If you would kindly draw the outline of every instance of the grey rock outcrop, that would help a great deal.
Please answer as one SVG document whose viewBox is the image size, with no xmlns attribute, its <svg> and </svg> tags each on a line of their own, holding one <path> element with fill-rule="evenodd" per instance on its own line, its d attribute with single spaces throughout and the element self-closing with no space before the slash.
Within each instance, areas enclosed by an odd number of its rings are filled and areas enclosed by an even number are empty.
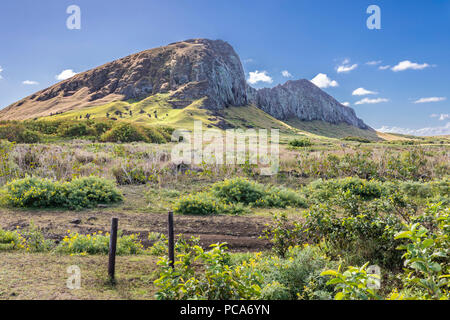
<svg viewBox="0 0 450 320">
<path fill-rule="evenodd" d="M 267 113 L 280 120 L 287 120 L 295 118 L 306 121 L 319 120 L 334 124 L 345 123 L 363 129 L 370 129 L 361 119 L 359 119 L 356 115 L 353 109 L 345 106 L 341 104 L 332 97 L 316 86 L 308 80 L 303 79 L 301 80 L 290 81 L 272 88 L 267 88 L 256 90 L 252 88 L 246 88 L 252 103 Z"/>
</svg>

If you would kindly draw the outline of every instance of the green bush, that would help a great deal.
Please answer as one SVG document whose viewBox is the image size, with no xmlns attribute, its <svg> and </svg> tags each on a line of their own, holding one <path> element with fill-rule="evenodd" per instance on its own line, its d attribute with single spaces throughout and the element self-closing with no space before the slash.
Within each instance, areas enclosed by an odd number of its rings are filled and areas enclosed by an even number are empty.
<svg viewBox="0 0 450 320">
<path fill-rule="evenodd" d="M 371 141 L 369 139 L 361 137 L 353 136 L 348 136 L 344 138 L 341 140 L 346 141 L 354 141 L 362 143 L 370 143 Z"/>
<path fill-rule="evenodd" d="M 15 207 L 65 207 L 71 209 L 78 209 L 93 207 L 100 203 L 108 204 L 122 201 L 123 197 L 112 182 L 101 178 L 93 177 L 79 178 L 75 179 L 69 182 L 57 182 L 47 179 L 31 177 L 12 181 L 6 185 L 8 203 Z"/>
<path fill-rule="evenodd" d="M 0 125 L 0 139 L 4 139 L 11 142 L 24 143 L 36 143 L 41 140 L 41 136 L 37 133 L 33 131 L 28 129 L 22 124 L 15 124 L 12 123 L 4 125 Z"/>
<path fill-rule="evenodd" d="M 70 137 L 74 138 L 75 137 L 94 136 L 96 133 L 94 129 L 88 126 L 88 124 L 84 122 L 75 122 L 73 123 L 69 122 L 60 126 L 58 130 L 59 135 L 65 137 Z"/>
<path fill-rule="evenodd" d="M 401 219 L 392 213 L 381 213 L 373 210 L 373 208 L 367 207 L 356 214 L 347 210 L 341 211 L 325 203 L 324 204 L 313 206 L 306 213 L 306 220 L 304 226 L 305 236 L 311 241 L 318 243 L 324 241 L 329 255 L 334 258 L 341 257 L 350 265 L 360 265 L 368 261 L 392 269 L 399 269 L 401 266 L 401 256 L 397 248 L 401 243 L 401 241 L 393 240 L 393 236 L 401 227 Z"/>
<path fill-rule="evenodd" d="M 206 251 L 201 248 L 198 244 L 198 240 L 194 240 L 178 245 L 176 249 L 177 253 L 175 260 L 175 268 L 171 267 L 166 256 L 160 258 L 158 263 L 159 269 L 159 278 L 153 282 L 159 290 L 156 294 L 156 298 L 160 300 L 188 300 L 192 299 L 209 300 L 226 300 L 249 299 L 256 299 L 260 297 L 261 291 L 262 275 L 254 263 L 249 263 L 236 265 L 232 265 L 229 252 L 227 250 L 226 244 L 218 244 L 212 245 L 210 250 Z M 195 264 L 203 266 L 196 269 Z"/>
<path fill-rule="evenodd" d="M 264 300 L 290 300 L 291 298 L 291 294 L 288 288 L 284 285 L 276 281 L 270 283 L 265 286 L 261 292 L 261 299 Z"/>
<path fill-rule="evenodd" d="M 297 193 L 289 189 L 276 187 L 267 187 L 262 184 L 239 177 L 231 179 L 227 179 L 223 181 L 215 183 L 211 188 L 211 193 L 216 197 L 227 203 L 240 203 L 246 205 L 251 205 L 261 207 L 273 207 L 284 208 L 288 206 L 299 207 L 306 207 L 306 200 Z"/>
<path fill-rule="evenodd" d="M 64 197 L 65 195 L 61 184 L 48 179 L 33 177 L 25 177 L 27 178 L 14 180 L 6 185 L 7 195 L 7 199 L 10 204 L 15 207 L 58 207 L 63 206 L 65 201 Z"/>
<path fill-rule="evenodd" d="M 174 212 L 178 214 L 189 215 L 206 215 L 229 214 L 242 214 L 247 212 L 246 208 L 240 204 L 226 203 L 216 198 L 212 195 L 208 193 L 196 193 L 198 194 L 185 196 L 181 198 L 175 203 L 174 208 Z"/>
<path fill-rule="evenodd" d="M 0 252 L 2 251 L 19 250 L 25 248 L 25 238 L 21 237 L 19 233 L 15 231 L 7 231 L 0 228 Z"/>
<path fill-rule="evenodd" d="M 76 233 L 69 233 L 69 235 L 65 237 L 55 249 L 56 253 L 85 255 L 88 254 L 92 255 L 95 254 L 108 254 L 110 237 L 108 233 L 104 234 L 98 233 L 83 235 Z M 143 247 L 137 235 L 122 236 L 120 232 L 117 239 L 116 255 L 126 255 L 139 254 L 143 252 Z"/>
<path fill-rule="evenodd" d="M 148 139 L 148 142 L 152 143 L 156 143 L 161 144 L 170 141 L 170 137 L 169 139 L 166 139 L 165 135 L 156 129 L 151 127 L 143 127 L 143 129 Z"/>
<path fill-rule="evenodd" d="M 294 247 L 289 249 L 285 259 L 274 259 L 269 262 L 269 268 L 263 273 L 265 282 L 269 284 L 276 283 L 280 283 L 282 288 L 286 288 L 289 295 L 288 300 L 307 299 L 330 299 L 332 291 L 326 284 L 327 280 L 326 277 L 321 276 L 321 272 L 328 267 L 334 266 L 320 251 L 318 247 L 308 246 L 302 247 Z"/>
<path fill-rule="evenodd" d="M 317 180 L 310 184 L 306 189 L 305 193 L 310 198 L 316 199 L 320 202 L 336 197 L 341 197 L 343 193 L 347 193 L 350 195 L 355 196 L 362 200 L 367 201 L 373 200 L 381 197 L 384 190 L 382 183 L 372 180 L 369 181 L 355 177 L 346 177 L 348 178 L 324 180 Z"/>
<path fill-rule="evenodd" d="M 142 128 L 133 124 L 129 123 L 120 123 L 108 131 L 104 133 L 101 137 L 101 141 L 106 142 L 132 142 L 141 141 L 148 142 L 148 138 Z"/>
<path fill-rule="evenodd" d="M 195 214 L 199 215 L 216 214 L 241 214 L 249 211 L 245 206 L 272 207 L 284 208 L 288 206 L 301 207 L 307 207 L 306 200 L 294 191 L 288 189 L 273 187 L 270 188 L 256 182 L 250 181 L 244 178 L 227 179 L 213 184 L 208 192 L 198 193 L 194 195 L 188 195 L 178 200 L 174 208 L 175 212 L 183 214 Z"/>
<path fill-rule="evenodd" d="M 63 184 L 63 190 L 65 197 L 65 206 L 71 209 L 78 209 L 94 207 L 98 204 L 107 204 L 121 202 L 123 197 L 116 187 L 114 183 L 110 181 L 98 177 L 93 176 L 87 177 L 73 179 L 71 182 L 67 182 Z"/>
<path fill-rule="evenodd" d="M 309 139 L 305 138 L 301 139 L 296 139 L 289 141 L 289 145 L 293 147 L 308 147 L 313 145 L 313 144 Z"/>
<path fill-rule="evenodd" d="M 267 194 L 263 185 L 257 183 L 244 178 L 236 177 L 238 178 L 229 179 L 216 183 L 211 187 L 211 191 L 214 196 L 226 202 L 231 203 L 242 203 L 247 205 L 256 203 L 259 199 L 260 200 Z"/>
</svg>

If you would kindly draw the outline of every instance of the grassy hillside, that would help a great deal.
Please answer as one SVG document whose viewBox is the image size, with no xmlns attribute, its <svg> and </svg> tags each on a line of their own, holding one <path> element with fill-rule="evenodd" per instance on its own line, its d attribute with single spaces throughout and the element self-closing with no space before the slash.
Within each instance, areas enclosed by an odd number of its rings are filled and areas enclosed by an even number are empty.
<svg viewBox="0 0 450 320">
<path fill-rule="evenodd" d="M 359 129 L 345 124 L 334 125 L 321 121 L 301 121 L 297 119 L 284 122 L 276 119 L 253 105 L 238 107 L 231 107 L 215 112 L 202 108 L 203 99 L 196 100 L 184 108 L 177 108 L 173 106 L 172 102 L 178 102 L 171 99 L 168 94 L 157 94 L 138 101 L 118 101 L 99 106 L 95 106 L 51 116 L 42 119 L 84 119 L 88 113 L 91 119 L 103 120 L 108 118 L 151 126 L 160 125 L 178 128 L 193 129 L 193 121 L 202 121 L 204 126 L 224 128 L 228 127 L 247 128 L 278 128 L 283 136 L 293 136 L 297 134 L 308 135 L 314 137 L 341 138 L 349 136 L 357 136 L 375 140 L 390 139 L 385 135 L 381 136 L 377 132 Z"/>
</svg>

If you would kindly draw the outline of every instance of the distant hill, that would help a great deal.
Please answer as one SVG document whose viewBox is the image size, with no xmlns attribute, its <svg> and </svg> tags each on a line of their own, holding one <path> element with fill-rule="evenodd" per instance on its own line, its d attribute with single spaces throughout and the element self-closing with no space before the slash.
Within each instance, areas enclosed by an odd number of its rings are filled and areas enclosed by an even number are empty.
<svg viewBox="0 0 450 320">
<path fill-rule="evenodd" d="M 260 117 L 265 113 L 277 120 L 294 123 L 300 128 L 302 122 L 326 123 L 341 128 L 350 126 L 359 129 L 352 131 L 366 135 L 375 135 L 374 131 L 355 115 L 354 110 L 341 104 L 307 80 L 289 81 L 273 88 L 256 90 L 247 84 L 240 59 L 232 47 L 222 40 L 192 39 L 140 52 L 76 75 L 21 100 L 0 111 L 0 120 L 17 120 L 32 119 L 52 116 L 80 118 L 86 117 L 126 119 L 150 124 L 163 121 L 174 124 L 182 124 L 197 118 L 206 121 L 207 125 L 223 128 L 232 126 L 233 122 L 226 118 L 232 115 L 225 111 L 231 107 L 249 108 L 251 104 L 261 110 Z M 266 121 L 254 121 L 262 124 Z"/>
</svg>

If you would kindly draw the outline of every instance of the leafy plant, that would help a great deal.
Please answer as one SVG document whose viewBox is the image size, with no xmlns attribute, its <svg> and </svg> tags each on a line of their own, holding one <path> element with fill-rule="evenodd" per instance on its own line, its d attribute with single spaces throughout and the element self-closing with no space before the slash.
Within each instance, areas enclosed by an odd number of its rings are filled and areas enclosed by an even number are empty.
<svg viewBox="0 0 450 320">
<path fill-rule="evenodd" d="M 341 272 L 341 266 L 339 266 L 338 270 L 327 270 L 321 273 L 322 276 L 331 276 L 332 278 L 326 284 L 335 286 L 337 292 L 334 298 L 336 300 L 379 300 L 381 298 L 371 286 L 381 279 L 375 274 L 368 274 L 366 270 L 369 263 L 367 263 L 360 268 L 349 266 L 345 272 Z"/>
<path fill-rule="evenodd" d="M 440 211 L 436 205 L 432 212 L 436 228 L 427 229 L 419 223 L 412 223 L 405 226 L 405 230 L 396 234 L 395 239 L 407 239 L 408 243 L 398 248 L 405 251 L 403 258 L 405 258 L 404 265 L 408 268 L 404 277 L 406 284 L 411 287 L 421 288 L 426 291 L 420 296 L 425 299 L 438 299 L 449 298 L 450 278 L 450 266 L 448 256 L 450 245 L 449 237 L 450 233 L 450 208 Z"/>
<path fill-rule="evenodd" d="M 101 232 L 84 235 L 72 232 L 68 229 L 68 234 L 55 249 L 56 253 L 83 255 L 90 254 L 108 254 L 109 250 L 109 243 L 110 237 L 109 233 L 103 234 Z M 117 241 L 116 255 L 126 255 L 139 254 L 143 252 L 143 246 L 138 237 L 138 235 L 134 234 L 126 236 L 122 236 L 120 231 L 119 233 Z"/>
</svg>

